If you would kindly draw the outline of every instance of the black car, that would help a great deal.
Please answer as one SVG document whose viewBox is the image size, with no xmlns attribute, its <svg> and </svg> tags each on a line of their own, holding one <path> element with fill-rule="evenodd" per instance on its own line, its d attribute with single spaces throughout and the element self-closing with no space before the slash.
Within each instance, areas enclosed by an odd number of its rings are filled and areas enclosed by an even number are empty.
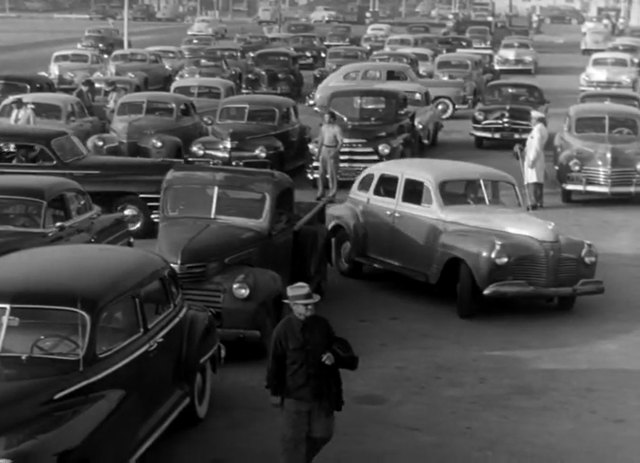
<svg viewBox="0 0 640 463">
<path fill-rule="evenodd" d="M 211 130 L 211 135 L 195 140 L 190 149 L 189 159 L 193 161 L 204 161 L 211 164 L 248 167 L 271 168 L 282 171 L 291 171 L 305 164 L 308 155 L 309 127 L 301 123 L 295 102 L 286 97 L 267 95 L 241 95 L 224 99 L 219 107 L 215 122 Z"/>
<path fill-rule="evenodd" d="M 438 45 L 444 53 L 455 53 L 459 49 L 469 49 L 473 48 L 473 43 L 471 39 L 467 37 L 463 36 L 453 35 L 444 36 L 438 37 L 437 41 Z"/>
<path fill-rule="evenodd" d="M 35 126 L 3 125 L 0 128 L 0 175 L 9 174 L 55 175 L 70 178 L 78 182 L 91 195 L 93 202 L 108 211 L 125 213 L 128 217 L 129 227 L 136 238 L 149 236 L 153 230 L 153 222 L 157 219 L 160 188 L 162 180 L 174 164 L 169 161 L 109 156 L 92 156 L 78 139 L 62 129 L 54 129 Z"/>
<path fill-rule="evenodd" d="M 47 246 L 15 252 L 0 259 L 0 370 L 2 374 L 0 428 L 0 462 L 54 462 L 83 463 L 136 461 L 178 415 L 195 424 L 206 419 L 210 407 L 212 382 L 225 351 L 219 341 L 216 316 L 212 311 L 186 303 L 176 274 L 163 258 L 147 251 L 100 244 L 72 244 L 60 246 Z"/>
<path fill-rule="evenodd" d="M 242 90 L 246 93 L 269 93 L 283 96 L 287 96 L 296 100 L 301 98 L 304 85 L 304 80 L 299 68 L 298 59 L 298 54 L 292 50 L 281 48 L 268 49 L 261 50 L 255 53 L 251 61 L 251 70 L 247 72 L 245 76 Z"/>
<path fill-rule="evenodd" d="M 210 36 L 190 36 L 185 38 L 184 38 L 180 46 L 182 51 L 186 58 L 196 58 L 200 56 L 205 49 L 212 47 L 216 45 L 217 41 L 214 37 Z"/>
<path fill-rule="evenodd" d="M 77 48 L 82 49 L 94 50 L 106 57 L 110 56 L 114 51 L 124 49 L 124 42 L 122 38 L 104 35 L 85 35 L 77 45 Z M 129 41 L 127 46 L 131 47 L 132 45 L 131 41 Z"/>
<path fill-rule="evenodd" d="M 315 26 L 312 24 L 304 22 L 292 22 L 287 24 L 286 24 L 283 32 L 290 34 L 304 34 L 311 33 L 311 34 L 315 33 Z"/>
<path fill-rule="evenodd" d="M 541 10 L 541 16 L 546 24 L 569 24 L 580 25 L 585 22 L 585 17 L 579 10 L 564 8 L 550 8 Z"/>
<path fill-rule="evenodd" d="M 268 37 L 263 34 L 237 34 L 233 41 L 241 47 L 242 53 L 246 55 L 250 53 L 254 53 L 259 50 L 268 47 L 270 42 Z"/>
<path fill-rule="evenodd" d="M 55 93 L 57 90 L 54 82 L 47 76 L 36 74 L 0 74 L 0 103 L 11 96 L 28 93 L 44 92 L 45 93 Z"/>
<path fill-rule="evenodd" d="M 298 61 L 300 66 L 315 69 L 315 68 L 324 66 L 326 57 L 327 49 L 319 38 L 319 37 L 314 34 L 298 34 L 290 36 L 289 40 L 289 44 L 299 55 Z"/>
<path fill-rule="evenodd" d="M 519 142 L 526 140 L 532 129 L 530 113 L 533 109 L 547 114 L 549 101 L 545 97 L 543 91 L 534 83 L 508 80 L 496 80 L 487 85 L 481 101 L 472 117 L 472 129 L 471 134 L 474 138 L 475 145 L 478 149 L 484 147 L 485 142 L 492 140 L 496 141 Z"/>
<path fill-rule="evenodd" d="M 201 55 L 197 58 L 187 60 L 185 66 L 177 75 L 175 79 L 178 80 L 186 78 L 203 77 L 207 77 L 222 78 L 234 82 L 239 90 L 241 83 L 241 70 L 235 67 L 231 67 L 225 58 L 218 54 L 213 54 L 205 55 L 206 51 L 203 51 Z"/>
</svg>

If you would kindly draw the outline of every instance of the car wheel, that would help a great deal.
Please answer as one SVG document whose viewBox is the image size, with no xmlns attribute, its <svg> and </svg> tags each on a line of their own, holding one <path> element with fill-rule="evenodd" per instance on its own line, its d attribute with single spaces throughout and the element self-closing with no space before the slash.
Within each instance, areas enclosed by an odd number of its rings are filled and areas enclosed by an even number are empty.
<svg viewBox="0 0 640 463">
<path fill-rule="evenodd" d="M 213 379 L 213 372 L 211 362 L 208 361 L 201 364 L 191 380 L 189 385 L 190 403 L 187 409 L 187 415 L 190 422 L 194 423 L 198 423 L 207 418 L 211 403 Z"/>
<path fill-rule="evenodd" d="M 474 146 L 479 149 L 482 149 L 484 146 L 484 139 L 480 137 L 474 137 Z"/>
<path fill-rule="evenodd" d="M 456 303 L 458 317 L 464 319 L 471 318 L 476 315 L 480 308 L 482 299 L 482 295 L 471 270 L 466 263 L 461 263 L 460 266 L 457 287 L 457 292 Z"/>
<path fill-rule="evenodd" d="M 333 239 L 334 251 L 334 264 L 341 275 L 353 278 L 359 277 L 362 273 L 363 267 L 361 263 L 354 260 L 353 255 L 353 247 L 349 234 L 344 230 L 340 230 Z"/>
<path fill-rule="evenodd" d="M 441 113 L 441 118 L 445 120 L 450 119 L 453 115 L 455 111 L 455 107 L 452 101 L 446 98 L 439 98 L 434 101 L 434 107 Z"/>
<path fill-rule="evenodd" d="M 130 231 L 134 238 L 138 239 L 148 237 L 152 232 L 154 224 L 151 217 L 151 213 L 146 204 L 138 197 L 134 195 L 129 195 L 116 200 L 113 205 L 113 211 L 125 214 Z"/>
<path fill-rule="evenodd" d="M 558 297 L 556 302 L 556 306 L 558 310 L 563 311 L 570 311 L 574 308 L 576 300 L 576 296 L 567 296 L 563 297 Z"/>
<path fill-rule="evenodd" d="M 561 201 L 566 204 L 571 203 L 573 199 L 572 196 L 572 191 L 567 190 L 565 189 L 561 189 Z"/>
</svg>

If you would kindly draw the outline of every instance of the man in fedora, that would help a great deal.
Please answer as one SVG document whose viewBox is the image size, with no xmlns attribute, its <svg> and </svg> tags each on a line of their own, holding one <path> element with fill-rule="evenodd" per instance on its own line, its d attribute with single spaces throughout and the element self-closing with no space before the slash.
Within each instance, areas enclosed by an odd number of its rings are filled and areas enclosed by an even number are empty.
<svg viewBox="0 0 640 463">
<path fill-rule="evenodd" d="M 523 174 L 525 186 L 528 191 L 529 204 L 527 205 L 529 210 L 535 210 L 543 207 L 543 193 L 545 170 L 545 154 L 544 150 L 548 137 L 548 132 L 546 126 L 546 117 L 544 113 L 535 110 L 531 110 L 531 118 L 532 130 L 529 135 L 525 144 Z"/>
<path fill-rule="evenodd" d="M 289 304 L 292 313 L 283 319 L 274 330 L 269 358 L 267 377 L 267 388 L 271 393 L 273 405 L 281 408 L 283 416 L 282 449 L 282 463 L 310 463 L 332 438 L 334 426 L 334 412 L 342 410 L 343 402 L 341 377 L 338 368 L 354 370 L 358 367 L 358 358 L 347 341 L 336 336 L 328 320 L 315 314 L 315 304 L 320 301 L 320 296 L 313 293 L 308 284 L 300 282 L 287 287 L 287 298 L 284 302 Z"/>
</svg>

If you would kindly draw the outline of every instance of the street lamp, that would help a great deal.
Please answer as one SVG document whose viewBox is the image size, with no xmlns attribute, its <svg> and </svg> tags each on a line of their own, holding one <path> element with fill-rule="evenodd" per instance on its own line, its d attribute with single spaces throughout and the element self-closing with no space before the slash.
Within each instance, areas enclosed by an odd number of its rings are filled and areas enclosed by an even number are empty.
<svg viewBox="0 0 640 463">
<path fill-rule="evenodd" d="M 123 30 L 124 38 L 123 36 L 124 43 L 123 45 L 125 50 L 127 50 L 129 41 L 128 39 L 129 35 L 129 29 L 128 31 L 129 25 L 129 0 L 124 0 L 123 17 L 123 22 L 124 20 L 123 26 L 124 32 Z"/>
</svg>

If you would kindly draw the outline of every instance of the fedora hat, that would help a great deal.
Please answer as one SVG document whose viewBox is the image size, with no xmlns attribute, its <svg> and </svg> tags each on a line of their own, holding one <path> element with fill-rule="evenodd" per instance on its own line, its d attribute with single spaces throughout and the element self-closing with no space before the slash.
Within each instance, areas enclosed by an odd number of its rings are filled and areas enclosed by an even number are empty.
<svg viewBox="0 0 640 463">
<path fill-rule="evenodd" d="M 317 303 L 321 298 L 318 294 L 314 294 L 308 284 L 303 282 L 298 282 L 287 287 L 286 292 L 288 297 L 282 301 L 291 304 L 308 304 Z"/>
</svg>

